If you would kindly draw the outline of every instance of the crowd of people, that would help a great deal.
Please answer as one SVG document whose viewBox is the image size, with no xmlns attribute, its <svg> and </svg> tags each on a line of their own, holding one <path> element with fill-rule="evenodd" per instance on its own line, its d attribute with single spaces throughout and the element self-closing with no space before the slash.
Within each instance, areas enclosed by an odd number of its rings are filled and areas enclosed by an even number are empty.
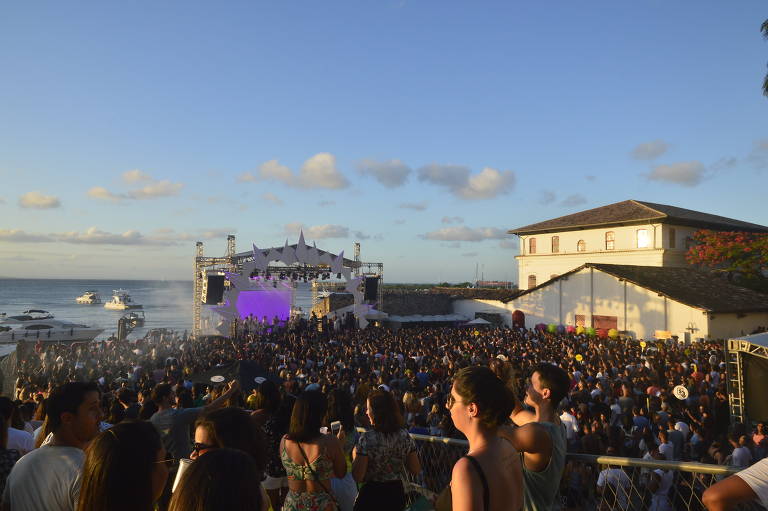
<svg viewBox="0 0 768 511">
<path fill-rule="evenodd" d="M 746 468 L 767 456 L 766 426 L 730 425 L 722 343 L 643 343 L 506 328 L 483 329 L 416 327 L 397 331 L 370 327 L 361 331 L 347 321 L 321 330 L 309 322 L 290 329 L 240 329 L 237 336 L 195 338 L 175 332 L 155 332 L 141 340 L 29 346 L 19 359 L 15 397 L 0 399 L 0 412 L 7 426 L 0 433 L 0 481 L 5 509 L 148 509 L 197 510 L 218 509 L 351 510 L 404 509 L 408 500 L 403 472 L 438 493 L 435 509 L 548 509 L 558 506 L 577 509 L 597 493 L 628 484 L 621 476 L 567 460 L 565 452 L 665 460 L 689 460 Z M 265 377 L 245 393 L 238 381 L 218 385 L 192 384 L 193 375 L 236 360 L 256 360 Z M 468 452 L 439 473 L 410 433 L 468 440 Z M 672 472 L 659 469 L 647 474 L 648 504 L 654 510 L 672 509 Z M 672 392 L 680 385 L 687 389 L 682 400 Z"/>
</svg>

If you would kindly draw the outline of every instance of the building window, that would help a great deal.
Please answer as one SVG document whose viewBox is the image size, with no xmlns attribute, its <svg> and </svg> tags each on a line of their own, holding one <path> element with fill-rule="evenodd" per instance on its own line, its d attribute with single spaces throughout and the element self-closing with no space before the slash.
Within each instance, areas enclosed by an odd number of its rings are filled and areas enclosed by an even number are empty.
<svg viewBox="0 0 768 511">
<path fill-rule="evenodd" d="M 551 249 L 552 253 L 558 253 L 559 251 L 559 236 L 553 236 L 551 240 Z"/>
<path fill-rule="evenodd" d="M 649 244 L 649 238 L 647 229 L 638 229 L 636 232 L 637 244 L 637 248 L 648 248 Z"/>
<path fill-rule="evenodd" d="M 608 250 L 614 250 L 615 246 L 615 234 L 613 231 L 609 231 L 605 233 L 605 249 Z"/>
<path fill-rule="evenodd" d="M 582 252 L 586 251 L 586 245 L 584 240 L 579 240 L 577 243 L 577 252 Z"/>
<path fill-rule="evenodd" d="M 537 286 L 537 280 L 536 275 L 529 275 L 528 278 L 528 289 L 531 289 Z"/>
<path fill-rule="evenodd" d="M 584 327 L 585 325 L 585 315 L 576 314 L 575 316 L 575 320 L 576 326 L 580 326 Z"/>
<path fill-rule="evenodd" d="M 530 238 L 529 241 L 529 254 L 535 254 L 536 252 L 536 238 Z"/>
<path fill-rule="evenodd" d="M 676 232 L 675 228 L 670 228 L 668 232 L 669 232 L 669 238 L 668 240 L 669 248 L 673 249 L 676 248 Z"/>
</svg>

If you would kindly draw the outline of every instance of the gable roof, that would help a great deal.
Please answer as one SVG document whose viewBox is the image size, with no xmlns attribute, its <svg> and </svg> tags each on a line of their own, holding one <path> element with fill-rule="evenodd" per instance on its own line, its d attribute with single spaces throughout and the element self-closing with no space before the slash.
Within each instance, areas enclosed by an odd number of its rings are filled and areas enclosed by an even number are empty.
<svg viewBox="0 0 768 511">
<path fill-rule="evenodd" d="M 723 231 L 740 231 L 768 233 L 768 227 L 720 216 L 667 205 L 635 200 L 626 200 L 621 202 L 595 208 L 510 230 L 508 233 L 520 235 L 561 231 L 568 230 L 578 230 L 605 226 L 628 225 L 651 222 L 666 223 Z"/>
<path fill-rule="evenodd" d="M 587 263 L 524 292 L 520 296 L 549 285 L 562 278 L 588 268 L 593 268 L 659 294 L 686 305 L 709 312 L 730 313 L 768 311 L 768 295 L 732 284 L 722 278 L 715 277 L 710 273 L 700 271 L 690 267 L 681 268 Z"/>
</svg>

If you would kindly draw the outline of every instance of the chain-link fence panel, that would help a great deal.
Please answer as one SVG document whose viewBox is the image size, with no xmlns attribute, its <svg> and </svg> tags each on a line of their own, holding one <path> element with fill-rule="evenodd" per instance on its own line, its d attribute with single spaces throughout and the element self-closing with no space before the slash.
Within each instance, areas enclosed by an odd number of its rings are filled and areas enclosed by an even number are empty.
<svg viewBox="0 0 768 511">
<path fill-rule="evenodd" d="M 553 481 L 559 488 L 559 495 L 562 509 L 566 511 L 602 511 L 609 510 L 632 511 L 650 510 L 655 511 L 702 511 L 706 509 L 702 502 L 702 493 L 710 486 L 737 471 L 725 466 L 685 462 L 676 462 L 575 454 L 567 454 L 564 472 L 560 481 Z M 453 464 L 468 451 L 468 443 L 463 440 L 417 435 L 411 435 L 416 442 L 422 470 L 418 476 L 403 475 L 404 482 L 408 496 L 409 510 L 429 510 L 437 494 L 449 485 Z M 758 503 L 739 506 L 739 511 L 755 511 L 763 509 Z"/>
</svg>

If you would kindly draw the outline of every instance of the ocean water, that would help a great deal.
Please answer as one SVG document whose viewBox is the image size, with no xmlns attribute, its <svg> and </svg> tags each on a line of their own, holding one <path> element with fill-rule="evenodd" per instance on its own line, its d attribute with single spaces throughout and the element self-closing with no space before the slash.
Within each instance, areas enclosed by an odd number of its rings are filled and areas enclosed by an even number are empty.
<svg viewBox="0 0 768 511">
<path fill-rule="evenodd" d="M 192 329 L 192 317 L 193 281 L 187 281 L 47 279 L 0 279 L 0 312 L 15 316 L 28 309 L 42 309 L 53 313 L 57 319 L 66 320 L 106 329 L 97 339 L 103 339 L 116 332 L 118 319 L 128 311 L 116 311 L 103 308 L 103 303 L 111 299 L 113 289 L 124 289 L 129 293 L 135 303 L 142 304 L 146 320 L 145 326 L 132 332 L 128 339 L 140 337 L 150 328 L 166 328 L 183 331 Z M 311 310 L 311 291 L 308 284 L 299 283 L 295 295 L 295 305 L 306 311 Z M 102 304 L 88 305 L 77 304 L 74 300 L 88 290 L 94 290 L 101 295 Z"/>
</svg>

